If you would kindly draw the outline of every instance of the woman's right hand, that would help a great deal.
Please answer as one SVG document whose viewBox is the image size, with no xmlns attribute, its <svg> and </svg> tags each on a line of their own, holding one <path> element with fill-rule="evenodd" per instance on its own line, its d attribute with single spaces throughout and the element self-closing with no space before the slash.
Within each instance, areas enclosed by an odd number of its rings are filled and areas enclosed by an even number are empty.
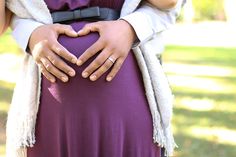
<svg viewBox="0 0 236 157">
<path fill-rule="evenodd" d="M 69 78 L 68 76 L 72 77 L 75 76 L 75 70 L 73 69 L 63 61 L 60 57 L 61 57 L 74 64 L 76 64 L 77 60 L 77 57 L 72 54 L 61 45 L 58 41 L 58 37 L 60 34 L 64 34 L 70 37 L 77 37 L 78 35 L 73 29 L 72 27 L 68 25 L 56 24 L 52 24 L 48 25 L 43 25 L 35 29 L 31 35 L 29 42 L 29 48 L 31 53 L 39 68 L 42 73 L 47 79 L 53 83 L 56 81 L 56 78 L 60 79 L 61 81 L 66 82 L 70 79 Z"/>
</svg>

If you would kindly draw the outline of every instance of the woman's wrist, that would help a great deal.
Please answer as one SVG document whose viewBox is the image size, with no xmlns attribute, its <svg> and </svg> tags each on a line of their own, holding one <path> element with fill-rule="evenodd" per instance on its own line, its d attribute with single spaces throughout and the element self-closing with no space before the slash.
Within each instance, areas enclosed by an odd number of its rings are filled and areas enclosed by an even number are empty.
<svg viewBox="0 0 236 157">
<path fill-rule="evenodd" d="M 133 42 L 137 41 L 137 36 L 135 31 L 133 27 L 131 26 L 133 25 L 128 24 L 130 23 L 125 20 L 121 19 L 117 21 L 121 22 L 127 29 L 128 33 L 127 35 L 131 37 L 132 43 L 135 43 Z"/>
</svg>

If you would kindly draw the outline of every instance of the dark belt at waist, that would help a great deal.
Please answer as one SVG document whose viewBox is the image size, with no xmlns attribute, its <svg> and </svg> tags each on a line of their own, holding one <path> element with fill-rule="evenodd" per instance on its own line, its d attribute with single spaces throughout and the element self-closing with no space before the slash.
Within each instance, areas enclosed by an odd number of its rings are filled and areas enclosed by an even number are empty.
<svg viewBox="0 0 236 157">
<path fill-rule="evenodd" d="M 68 21 L 77 20 L 81 20 L 98 21 L 107 21 L 116 20 L 119 18 L 120 14 L 119 12 L 113 9 L 108 8 L 92 7 L 88 7 L 90 8 L 79 9 L 71 11 L 64 11 L 54 12 L 50 15 L 52 15 L 53 23 L 63 23 Z"/>
</svg>

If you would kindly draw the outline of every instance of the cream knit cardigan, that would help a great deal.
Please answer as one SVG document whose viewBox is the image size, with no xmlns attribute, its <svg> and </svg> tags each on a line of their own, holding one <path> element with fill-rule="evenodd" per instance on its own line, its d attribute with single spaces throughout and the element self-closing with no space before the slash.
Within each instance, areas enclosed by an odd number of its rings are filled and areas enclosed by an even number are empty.
<svg viewBox="0 0 236 157">
<path fill-rule="evenodd" d="M 15 87 L 12 101 L 9 113 L 8 112 L 7 131 L 7 157 L 26 157 L 26 147 L 32 147 L 36 141 L 35 140 L 35 129 L 37 114 L 40 102 L 41 74 L 31 55 L 25 54 L 21 70 L 20 76 Z M 173 152 L 175 145 L 171 129 L 170 120 L 171 122 L 173 97 L 166 77 L 159 61 L 156 57 L 152 44 L 157 44 L 156 43 L 151 43 L 132 48 L 142 74 L 147 98 L 153 121 L 153 140 L 160 146 L 165 147 L 167 156 L 170 156 Z M 45 24 L 51 24 L 52 20 L 48 8 L 43 0 L 8 0 L 7 3 L 8 8 L 18 16 L 24 18 L 29 18 L 34 19 Z M 141 0 L 126 0 L 122 9 L 121 15 L 123 16 L 129 14 L 127 8 L 131 3 L 137 7 Z"/>
</svg>

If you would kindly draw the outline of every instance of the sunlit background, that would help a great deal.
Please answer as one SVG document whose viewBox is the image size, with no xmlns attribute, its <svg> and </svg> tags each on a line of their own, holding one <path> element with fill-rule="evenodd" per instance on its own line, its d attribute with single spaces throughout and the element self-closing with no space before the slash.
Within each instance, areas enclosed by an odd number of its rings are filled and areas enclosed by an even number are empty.
<svg viewBox="0 0 236 157">
<path fill-rule="evenodd" d="M 163 66 L 168 76 L 169 81 L 175 94 L 174 115 L 172 123 L 176 141 L 179 147 L 176 151 L 175 157 L 236 157 L 236 62 L 236 0 L 188 0 L 187 4 L 184 8 L 176 26 L 166 33 L 166 42 L 167 46 L 163 56 Z M 10 35 L 10 29 L 0 39 L 0 157 L 4 157 L 5 149 L 5 129 L 7 113 L 21 60 L 22 58 L 20 50 Z"/>
</svg>

